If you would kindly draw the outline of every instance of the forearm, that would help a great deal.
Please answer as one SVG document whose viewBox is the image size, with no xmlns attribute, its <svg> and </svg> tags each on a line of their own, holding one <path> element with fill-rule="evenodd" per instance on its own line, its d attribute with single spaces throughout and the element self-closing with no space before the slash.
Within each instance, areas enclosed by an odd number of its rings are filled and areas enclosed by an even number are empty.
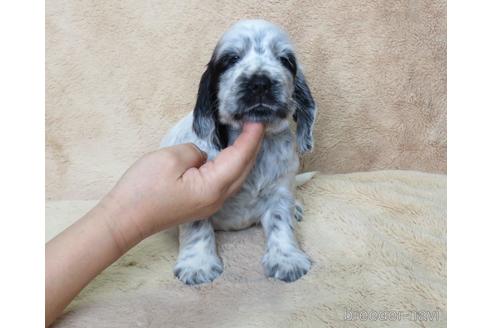
<svg viewBox="0 0 492 328">
<path fill-rule="evenodd" d="M 46 268 L 45 301 L 45 313 L 46 325 L 51 324 L 77 294 L 96 276 L 142 239 L 142 234 L 129 224 L 132 220 L 130 212 L 118 210 L 118 204 L 113 201 L 105 199 L 83 217 L 56 237 L 46 244 L 45 253 Z"/>
</svg>

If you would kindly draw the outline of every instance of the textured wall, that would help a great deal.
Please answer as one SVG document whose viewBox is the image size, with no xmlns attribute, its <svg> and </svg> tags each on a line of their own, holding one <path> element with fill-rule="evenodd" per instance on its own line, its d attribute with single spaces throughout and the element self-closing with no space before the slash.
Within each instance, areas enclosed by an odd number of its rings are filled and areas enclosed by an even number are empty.
<svg viewBox="0 0 492 328">
<path fill-rule="evenodd" d="M 92 199 L 100 197 L 138 156 L 157 147 L 161 137 L 177 120 L 193 108 L 199 79 L 219 37 L 232 23 L 241 18 L 265 18 L 281 25 L 290 34 L 318 105 L 319 113 L 315 130 L 315 151 L 304 159 L 304 169 L 335 173 L 383 169 L 408 169 L 438 172 L 446 172 L 446 2 L 442 0 L 385 1 L 381 0 L 280 1 L 128 1 L 73 1 L 47 0 L 46 5 L 46 193 L 47 199 Z"/>
</svg>

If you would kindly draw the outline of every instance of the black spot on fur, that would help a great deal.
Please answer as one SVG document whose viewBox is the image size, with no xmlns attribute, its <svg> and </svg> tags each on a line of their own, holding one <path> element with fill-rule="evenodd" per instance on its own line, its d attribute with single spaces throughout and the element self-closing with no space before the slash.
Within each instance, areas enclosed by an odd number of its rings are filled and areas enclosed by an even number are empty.
<svg viewBox="0 0 492 328">
<path fill-rule="evenodd" d="M 203 225 L 205 221 L 199 220 L 197 221 L 195 221 L 191 223 L 191 227 L 195 229 L 201 228 Z"/>
<path fill-rule="evenodd" d="M 182 270 L 181 268 L 176 268 L 175 270 L 174 268 L 174 273 L 175 277 L 179 278 L 180 274 L 181 274 Z"/>
</svg>

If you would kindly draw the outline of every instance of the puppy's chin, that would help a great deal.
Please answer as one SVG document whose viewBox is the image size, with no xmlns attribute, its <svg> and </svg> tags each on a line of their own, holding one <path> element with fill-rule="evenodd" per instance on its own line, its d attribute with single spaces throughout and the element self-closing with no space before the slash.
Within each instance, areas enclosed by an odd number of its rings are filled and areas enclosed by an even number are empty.
<svg viewBox="0 0 492 328">
<path fill-rule="evenodd" d="M 232 116 L 233 120 L 240 123 L 249 122 L 257 122 L 267 124 L 265 125 L 275 124 L 282 120 L 286 119 L 288 114 L 287 110 L 282 107 L 263 104 L 258 104 L 241 111 L 239 111 Z"/>
<path fill-rule="evenodd" d="M 232 128 L 234 130 L 242 130 L 243 125 L 247 122 L 263 123 L 266 129 L 266 134 L 272 134 L 278 133 L 284 130 L 289 128 L 289 121 L 287 117 L 289 115 L 281 114 L 283 115 L 267 114 L 269 115 L 263 113 L 259 115 L 253 115 L 256 113 L 249 113 L 246 115 L 242 115 L 239 117 L 229 117 L 227 120 L 221 119 L 221 123 Z"/>
</svg>

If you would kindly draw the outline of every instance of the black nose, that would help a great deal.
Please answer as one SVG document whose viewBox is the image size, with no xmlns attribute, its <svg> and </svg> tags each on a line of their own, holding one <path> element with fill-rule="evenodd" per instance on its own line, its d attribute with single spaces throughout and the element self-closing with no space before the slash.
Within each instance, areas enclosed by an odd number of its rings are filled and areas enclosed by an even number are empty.
<svg viewBox="0 0 492 328">
<path fill-rule="evenodd" d="M 252 92 L 256 95 L 263 95 L 267 93 L 271 88 L 272 84 L 271 79 L 264 75 L 255 75 L 251 77 L 251 78 L 249 86 Z"/>
</svg>

